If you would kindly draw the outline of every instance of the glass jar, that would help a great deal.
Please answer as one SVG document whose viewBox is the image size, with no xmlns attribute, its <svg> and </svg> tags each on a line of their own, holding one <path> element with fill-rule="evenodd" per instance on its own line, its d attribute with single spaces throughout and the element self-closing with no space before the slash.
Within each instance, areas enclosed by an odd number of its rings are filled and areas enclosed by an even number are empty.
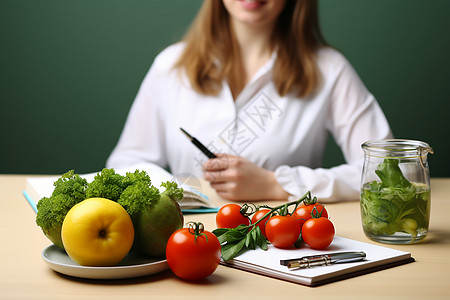
<svg viewBox="0 0 450 300">
<path fill-rule="evenodd" d="M 368 141 L 361 145 L 364 152 L 364 162 L 361 183 L 361 193 L 360 204 L 363 229 L 367 237 L 378 242 L 390 244 L 408 244 L 422 242 L 427 235 L 430 215 L 430 179 L 427 158 L 428 153 L 433 153 L 432 149 L 427 143 L 413 140 L 389 139 Z"/>
</svg>

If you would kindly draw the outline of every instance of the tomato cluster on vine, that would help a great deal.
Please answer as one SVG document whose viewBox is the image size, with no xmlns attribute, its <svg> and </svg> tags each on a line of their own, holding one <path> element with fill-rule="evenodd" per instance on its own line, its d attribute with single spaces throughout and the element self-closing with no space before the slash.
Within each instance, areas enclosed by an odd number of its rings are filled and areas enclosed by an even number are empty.
<svg viewBox="0 0 450 300">
<path fill-rule="evenodd" d="M 248 226 L 250 231 L 255 226 L 259 227 L 262 235 L 274 246 L 278 248 L 282 248 L 299 247 L 303 241 L 310 247 L 314 249 L 325 249 L 332 243 L 335 233 L 334 225 L 328 217 L 328 212 L 323 204 L 318 203 L 316 198 L 306 197 L 304 200 L 297 204 L 291 213 L 288 209 L 288 204 L 272 208 L 268 206 L 262 206 L 258 207 L 252 204 L 245 204 L 241 206 L 237 204 L 228 204 L 221 207 L 216 216 L 216 224 L 218 228 L 235 228 L 239 226 Z"/>
<path fill-rule="evenodd" d="M 310 191 L 306 195 L 294 202 L 289 202 L 276 207 L 262 206 L 257 206 L 253 204 L 228 204 L 221 207 L 216 216 L 216 224 L 218 228 L 212 232 L 206 231 L 201 223 L 189 222 L 188 227 L 177 230 L 169 238 L 166 249 L 166 257 L 168 265 L 177 276 L 186 280 L 197 280 L 207 277 L 213 273 L 219 264 L 221 258 L 227 261 L 237 256 L 244 250 L 260 248 L 264 250 L 268 249 L 268 242 L 278 248 L 300 247 L 302 240 L 313 249 L 324 249 L 330 245 L 334 238 L 335 230 L 333 223 L 328 219 L 328 213 L 324 206 L 317 202 L 316 198 L 311 199 Z M 293 206 L 291 213 L 288 209 Z"/>
</svg>

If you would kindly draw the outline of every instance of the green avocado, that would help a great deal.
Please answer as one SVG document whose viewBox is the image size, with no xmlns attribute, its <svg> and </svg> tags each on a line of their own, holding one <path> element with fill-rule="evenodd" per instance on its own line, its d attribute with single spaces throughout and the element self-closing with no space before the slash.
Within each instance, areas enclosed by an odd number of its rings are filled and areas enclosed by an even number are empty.
<svg viewBox="0 0 450 300">
<path fill-rule="evenodd" d="M 132 216 L 133 223 L 135 231 L 135 238 L 133 246 L 134 251 L 153 257 L 164 257 L 167 243 L 169 238 L 173 232 L 183 227 L 184 218 L 177 200 L 171 198 L 167 195 L 162 195 L 156 204 L 143 211 Z"/>
</svg>

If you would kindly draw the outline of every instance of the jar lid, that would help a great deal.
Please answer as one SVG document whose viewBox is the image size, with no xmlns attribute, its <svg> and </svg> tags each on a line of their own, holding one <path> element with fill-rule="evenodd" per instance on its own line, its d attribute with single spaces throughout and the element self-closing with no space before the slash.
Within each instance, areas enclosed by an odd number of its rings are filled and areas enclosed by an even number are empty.
<svg viewBox="0 0 450 300">
<path fill-rule="evenodd" d="M 422 141 L 403 139 L 384 139 L 382 140 L 371 140 L 364 143 L 361 146 L 365 153 L 373 156 L 386 157 L 393 157 L 412 158 L 425 156 L 429 153 L 433 154 L 433 150 L 428 143 Z"/>
</svg>

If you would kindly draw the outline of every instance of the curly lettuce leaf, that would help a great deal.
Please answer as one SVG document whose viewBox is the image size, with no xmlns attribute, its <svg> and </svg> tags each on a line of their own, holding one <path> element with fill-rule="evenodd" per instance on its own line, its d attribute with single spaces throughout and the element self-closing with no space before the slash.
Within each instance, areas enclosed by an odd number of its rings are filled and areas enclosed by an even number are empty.
<svg viewBox="0 0 450 300">
<path fill-rule="evenodd" d="M 122 193 L 126 187 L 124 176 L 116 173 L 114 169 L 107 169 L 105 168 L 95 176 L 93 181 L 89 184 L 86 190 L 86 198 L 99 197 L 105 198 L 113 201 L 117 201 Z"/>
<path fill-rule="evenodd" d="M 165 196 L 170 198 L 178 202 L 182 200 L 183 198 L 183 189 L 178 187 L 177 183 L 176 182 L 172 182 L 169 181 L 161 183 L 161 186 L 165 187 L 165 191 L 163 193 L 162 191 L 162 196 Z"/>
</svg>

